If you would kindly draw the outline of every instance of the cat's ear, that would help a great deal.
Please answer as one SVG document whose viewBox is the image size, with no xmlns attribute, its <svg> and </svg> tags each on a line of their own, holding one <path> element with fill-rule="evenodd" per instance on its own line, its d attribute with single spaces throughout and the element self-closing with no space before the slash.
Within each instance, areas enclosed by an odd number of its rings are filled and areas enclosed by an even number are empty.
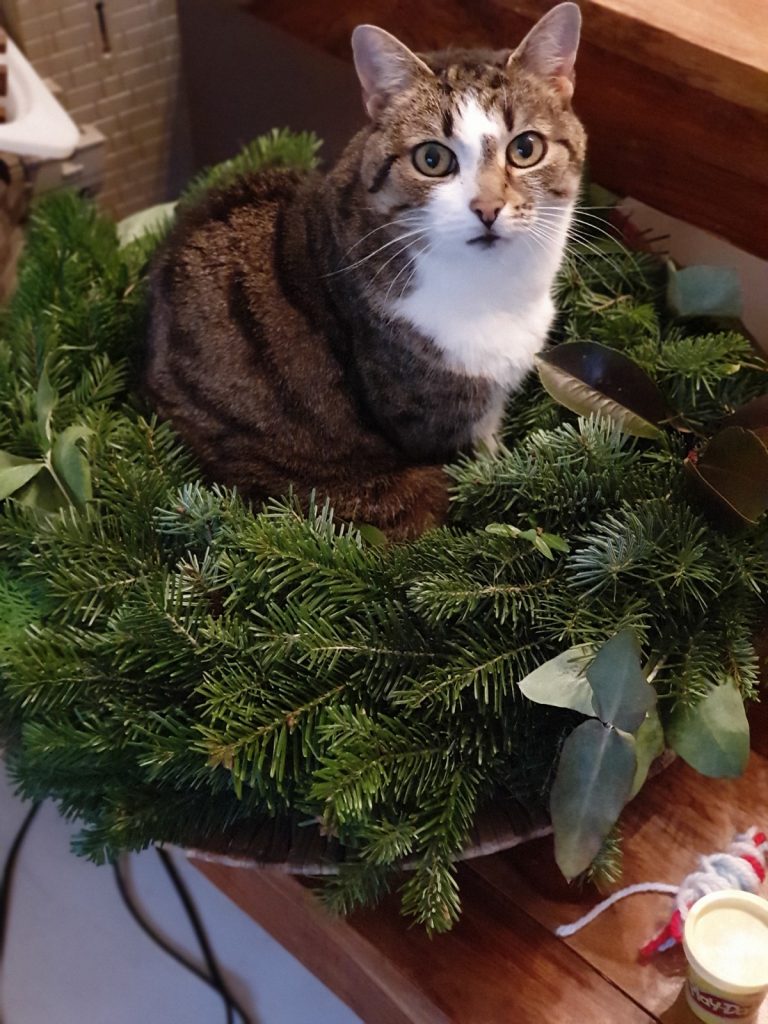
<svg viewBox="0 0 768 1024">
<path fill-rule="evenodd" d="M 391 34 L 375 26 L 366 24 L 355 27 L 351 39 L 355 66 L 362 88 L 364 105 L 371 118 L 376 118 L 391 96 L 401 91 L 420 76 L 433 76 L 426 64 Z"/>
<path fill-rule="evenodd" d="M 581 22 L 580 10 L 575 3 L 565 2 L 553 8 L 538 21 L 510 57 L 508 66 L 516 65 L 551 80 L 557 89 L 568 99 L 572 96 L 575 78 L 574 67 L 579 41 Z"/>
</svg>

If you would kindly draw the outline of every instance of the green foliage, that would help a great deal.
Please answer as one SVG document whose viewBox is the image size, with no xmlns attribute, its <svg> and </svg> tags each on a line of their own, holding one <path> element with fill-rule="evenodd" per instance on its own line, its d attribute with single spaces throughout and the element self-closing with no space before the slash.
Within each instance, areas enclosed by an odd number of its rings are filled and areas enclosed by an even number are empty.
<svg viewBox="0 0 768 1024">
<path fill-rule="evenodd" d="M 672 748 L 701 773 L 712 777 L 736 777 L 744 771 L 749 754 L 749 727 L 739 689 L 729 679 L 714 688 L 694 707 L 680 706 L 672 715 L 668 734 Z"/>
<path fill-rule="evenodd" d="M 639 643 L 631 628 L 624 628 L 596 651 L 585 644 L 568 650 L 538 667 L 518 684 L 523 694 L 535 702 L 570 709 L 588 717 L 565 738 L 551 790 L 550 807 L 557 862 L 566 878 L 572 879 L 583 873 L 601 850 L 625 803 L 639 790 L 647 774 L 651 759 L 663 750 L 663 734 L 655 707 L 657 696 L 641 668 Z"/>
<path fill-rule="evenodd" d="M 58 195 L 41 202 L 33 217 L 17 292 L 0 325 L 0 471 L 35 464 L 35 476 L 5 487 L 0 512 L 0 714 L 13 778 L 28 796 L 54 796 L 65 813 L 85 820 L 77 849 L 99 861 L 158 840 L 201 846 L 223 835 L 320 824 L 344 849 L 344 868 L 326 892 L 330 903 L 342 911 L 396 889 L 406 911 L 435 932 L 450 926 L 460 911 L 454 862 L 483 806 L 508 799 L 546 807 L 559 754 L 579 719 L 576 711 L 528 700 L 517 684 L 544 663 L 575 646 L 593 651 L 630 626 L 653 675 L 661 720 L 695 711 L 702 697 L 727 680 L 748 698 L 756 689 L 757 663 L 752 641 L 768 582 L 765 519 L 731 536 L 710 523 L 683 468 L 692 438 L 667 428 L 659 441 L 628 436 L 605 419 L 580 419 L 554 402 L 533 377 L 511 402 L 501 451 L 453 464 L 451 522 L 406 546 L 383 544 L 370 530 L 340 524 L 322 503 L 302 512 L 289 495 L 254 510 L 227 489 L 202 485 L 193 459 L 170 430 L 143 407 L 136 385 L 146 315 L 145 272 L 159 229 L 121 246 L 113 225 L 75 196 Z M 709 430 L 741 403 L 765 391 L 765 366 L 740 335 L 701 320 L 677 322 L 665 305 L 666 270 L 655 261 L 588 234 L 587 217 L 559 283 L 561 340 L 595 340 L 639 362 L 686 423 Z M 195 184 L 184 202 L 250 168 L 314 164 L 316 140 L 277 132 Z M 47 472 L 55 487 L 33 489 Z"/>
<path fill-rule="evenodd" d="M 242 175 L 271 168 L 289 168 L 307 172 L 317 166 L 317 154 L 322 142 L 311 132 L 294 133 L 286 129 L 273 128 L 270 132 L 251 141 L 234 157 L 202 172 L 184 191 L 181 201 L 185 203 L 197 201 L 211 188 L 226 186 Z"/>
</svg>

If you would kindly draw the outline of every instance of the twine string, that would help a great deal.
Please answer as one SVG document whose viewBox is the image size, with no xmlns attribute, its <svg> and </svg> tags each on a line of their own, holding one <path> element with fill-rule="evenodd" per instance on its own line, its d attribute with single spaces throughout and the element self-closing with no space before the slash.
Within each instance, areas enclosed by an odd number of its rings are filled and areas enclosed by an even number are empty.
<svg viewBox="0 0 768 1024">
<path fill-rule="evenodd" d="M 768 859 L 768 836 L 756 827 L 752 827 L 744 832 L 736 835 L 725 851 L 699 857 L 698 869 L 685 877 L 679 886 L 661 882 L 648 882 L 631 885 L 611 895 L 573 923 L 560 926 L 554 930 L 557 937 L 566 938 L 576 933 L 594 920 L 610 907 L 629 896 L 641 893 L 656 892 L 675 896 L 675 909 L 665 927 L 640 949 L 640 957 L 648 957 L 656 952 L 666 950 L 681 941 L 684 923 L 689 910 L 698 899 L 711 892 L 733 889 L 756 893 L 766 876 L 766 863 Z"/>
</svg>

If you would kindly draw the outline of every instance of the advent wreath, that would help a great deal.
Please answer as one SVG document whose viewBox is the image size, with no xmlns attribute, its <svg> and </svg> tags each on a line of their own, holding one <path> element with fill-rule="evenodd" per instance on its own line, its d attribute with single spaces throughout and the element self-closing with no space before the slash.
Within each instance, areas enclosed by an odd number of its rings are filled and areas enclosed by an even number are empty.
<svg viewBox="0 0 768 1024">
<path fill-rule="evenodd" d="M 2 318 L 0 394 L 0 720 L 9 768 L 24 796 L 55 798 L 64 814 L 83 819 L 76 850 L 99 862 L 155 842 L 261 855 L 325 836 L 328 902 L 343 911 L 397 886 L 404 910 L 432 930 L 448 929 L 460 913 L 455 863 L 488 810 L 513 807 L 537 823 L 551 816 L 559 865 L 568 877 L 615 868 L 618 815 L 665 746 L 711 776 L 737 774 L 749 751 L 744 701 L 755 696 L 759 669 L 753 642 L 768 588 L 765 512 L 768 501 L 768 367 L 736 327 L 731 278 L 708 268 L 677 269 L 600 231 L 594 212 L 582 211 L 558 289 L 560 319 L 538 373 L 510 404 L 502 450 L 448 466 L 453 491 L 450 524 L 406 545 L 389 545 L 367 525 L 339 525 L 322 498 L 305 514 L 287 496 L 251 509 L 234 493 L 202 483 L 193 460 L 168 426 L 155 420 L 136 389 L 145 326 L 147 263 L 162 229 L 122 234 L 87 201 L 63 193 L 41 201 L 33 215 L 16 294 Z M 312 166 L 318 144 L 311 136 L 274 132 L 196 182 L 183 199 L 264 164 Z"/>
</svg>

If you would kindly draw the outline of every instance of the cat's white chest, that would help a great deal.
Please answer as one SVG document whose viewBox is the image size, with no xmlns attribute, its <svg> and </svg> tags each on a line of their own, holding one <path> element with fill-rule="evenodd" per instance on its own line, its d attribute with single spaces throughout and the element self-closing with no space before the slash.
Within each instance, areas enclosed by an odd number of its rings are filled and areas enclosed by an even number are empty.
<svg viewBox="0 0 768 1024">
<path fill-rule="evenodd" d="M 522 240 L 496 243 L 505 250 L 488 249 L 479 252 L 468 245 L 467 251 L 433 252 L 417 258 L 413 279 L 416 283 L 406 296 L 394 302 L 394 311 L 435 343 L 442 352 L 449 367 L 456 371 L 493 380 L 507 392 L 515 389 L 533 366 L 535 354 L 542 348 L 554 314 L 554 307 L 550 294 L 555 267 L 532 259 Z"/>
</svg>

